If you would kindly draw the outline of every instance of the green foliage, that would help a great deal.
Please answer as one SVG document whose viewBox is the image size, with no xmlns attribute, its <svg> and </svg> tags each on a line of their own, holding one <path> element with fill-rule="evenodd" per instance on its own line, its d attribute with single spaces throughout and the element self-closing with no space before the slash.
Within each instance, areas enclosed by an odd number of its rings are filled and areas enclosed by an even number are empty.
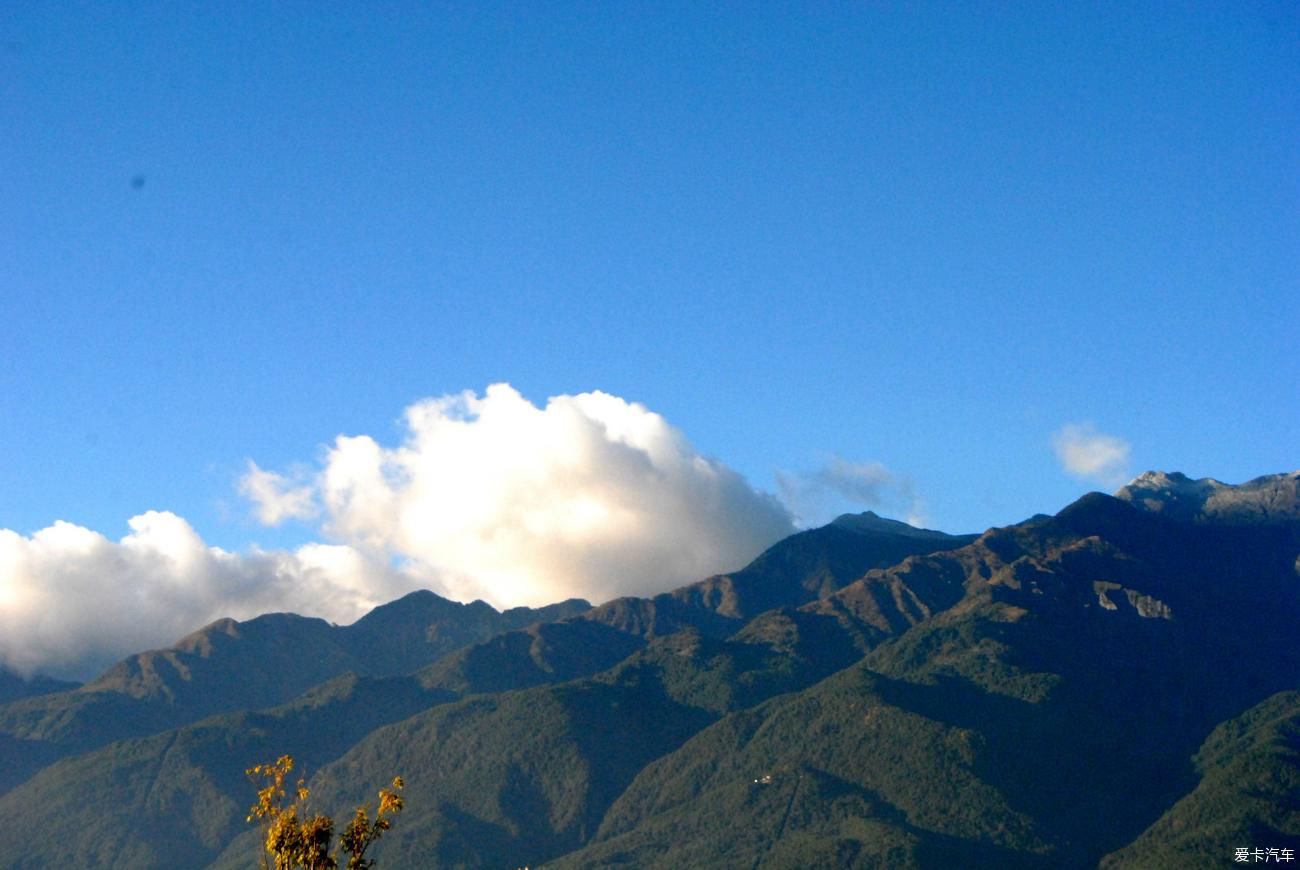
<svg viewBox="0 0 1300 870">
<path fill-rule="evenodd" d="M 1194 789 L 1171 807 L 1133 843 L 1105 858 L 1103 868 L 1221 867 L 1239 847 L 1288 848 L 1300 851 L 1300 692 L 1292 691 L 1278 694 L 1215 729 L 1194 757 L 1201 779 Z"/>
<path fill-rule="evenodd" d="M 208 866 L 246 830 L 250 847 L 228 866 L 243 870 L 255 864 L 261 848 L 245 823 L 248 790 L 247 759 L 274 757 L 291 745 L 299 764 L 314 771 L 337 758 L 377 726 L 403 719 L 451 697 L 447 693 L 424 691 L 413 678 L 376 679 L 347 676 L 318 687 L 289 705 L 260 712 L 223 715 L 153 737 L 117 742 L 94 752 L 64 760 L 50 766 L 0 800 L 0 856 L 24 855 L 26 866 L 1 856 L 0 867 L 91 867 L 151 870 Z M 321 806 L 330 813 L 347 812 L 372 794 L 367 787 L 352 803 Z M 47 834 L 39 838 L 23 837 L 20 832 L 38 827 Z M 386 772 L 368 783 L 386 781 Z"/>
<path fill-rule="evenodd" d="M 1183 527 L 1097 495 L 1051 517 L 992 532 L 963 547 L 853 574 L 871 559 L 869 536 L 846 528 L 793 536 L 743 570 L 651 599 L 624 599 L 567 622 L 518 629 L 448 656 L 403 680 L 340 678 L 275 711 L 229 715 L 143 740 L 130 740 L 51 766 L 0 800 L 0 855 L 27 849 L 28 865 L 243 870 L 267 852 L 265 836 L 238 832 L 246 784 L 238 758 L 267 757 L 290 745 L 313 770 L 310 797 L 324 812 L 310 812 L 282 773 L 266 818 L 279 820 L 272 844 L 306 867 L 373 840 L 390 814 L 339 815 L 374 798 L 370 785 L 398 769 L 411 776 L 410 813 L 371 850 L 384 865 L 434 867 L 562 866 L 727 867 L 1093 867 L 1103 858 L 1127 866 L 1220 866 L 1241 845 L 1290 847 L 1300 835 L 1300 704 L 1292 694 L 1241 712 L 1300 680 L 1295 559 L 1300 531 Z M 377 614 L 366 630 L 375 638 L 406 638 L 401 647 L 374 646 L 372 667 L 408 668 L 429 651 L 418 629 L 446 603 L 403 601 Z M 10 721 L 57 722 L 55 711 L 23 700 L 7 707 Z M 486 630 L 494 618 L 486 606 L 466 606 L 453 614 Z M 33 843 L 20 837 L 37 826 L 50 834 Z"/>
<path fill-rule="evenodd" d="M 575 615 L 590 608 L 584 601 L 569 601 L 539 609 L 516 608 L 500 613 L 484 603 L 459 604 L 422 590 L 375 609 L 353 625 L 342 627 L 291 614 L 267 614 L 245 622 L 221 619 L 180 640 L 172 648 L 135 654 L 75 691 L 59 691 L 0 704 L 0 790 L 6 790 L 56 759 L 90 751 L 116 741 L 142 737 L 182 727 L 218 713 L 261 709 L 287 703 L 312 688 L 349 672 L 377 677 L 407 674 L 465 646 L 533 623 Z M 0 671 L 0 693 L 5 692 L 5 675 Z"/>
<path fill-rule="evenodd" d="M 265 780 L 265 784 L 257 791 L 258 801 L 251 809 L 248 821 L 260 820 L 263 826 L 263 841 L 266 851 L 274 860 L 274 870 L 338 870 L 340 853 L 347 856 L 347 870 L 368 870 L 374 866 L 374 861 L 364 856 L 368 848 L 391 828 L 391 817 L 404 809 L 404 800 L 400 793 L 404 786 L 402 777 L 394 778 L 391 789 L 380 789 L 378 806 L 372 822 L 365 806 L 357 807 L 353 817 L 340 834 L 338 846 L 331 852 L 335 823 L 334 818 L 318 813 L 307 815 L 310 792 L 302 778 L 298 780 L 293 792 L 294 800 L 288 803 L 285 782 L 294 765 L 292 757 L 284 755 L 271 764 L 257 765 L 246 772 L 251 778 Z"/>
<path fill-rule="evenodd" d="M 799 855 L 820 857 L 807 866 L 907 866 L 943 848 L 953 856 L 953 866 L 967 866 L 986 855 L 1041 855 L 1047 848 L 1028 817 L 1009 804 L 1007 797 L 980 777 L 986 742 L 980 733 L 920 715 L 888 701 L 896 692 L 888 681 L 859 664 L 802 692 L 776 697 L 752 709 L 733 713 L 694 737 L 674 753 L 648 766 L 612 807 L 592 845 L 558 862 L 563 867 L 601 866 L 620 854 L 634 866 L 799 866 Z"/>
</svg>

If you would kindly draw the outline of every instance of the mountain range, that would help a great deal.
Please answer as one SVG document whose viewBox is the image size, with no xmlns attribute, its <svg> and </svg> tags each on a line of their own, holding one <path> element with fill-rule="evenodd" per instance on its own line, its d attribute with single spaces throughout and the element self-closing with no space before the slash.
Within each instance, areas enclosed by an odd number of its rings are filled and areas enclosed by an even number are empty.
<svg viewBox="0 0 1300 870">
<path fill-rule="evenodd" d="M 164 650 L 138 653 L 83 686 L 0 678 L 0 867 L 230 868 L 256 865 L 259 845 L 245 818 L 255 795 L 244 769 L 289 752 L 298 760 L 320 809 L 346 816 L 398 773 L 405 778 L 407 809 L 374 851 L 380 867 L 1220 867 L 1243 849 L 1300 849 L 1300 472 L 1270 475 L 1237 486 L 1150 471 L 1112 496 L 1090 493 L 1057 513 L 975 535 L 949 535 L 862 513 L 779 541 L 746 567 L 657 596 L 504 611 L 415 592 L 342 627 L 291 614 L 217 621 Z"/>
</svg>

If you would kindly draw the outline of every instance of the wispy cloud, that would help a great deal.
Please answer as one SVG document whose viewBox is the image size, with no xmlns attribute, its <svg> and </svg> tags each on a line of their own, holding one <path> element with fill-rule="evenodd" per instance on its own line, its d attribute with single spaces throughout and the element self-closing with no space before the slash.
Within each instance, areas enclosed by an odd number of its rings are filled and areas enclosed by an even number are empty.
<svg viewBox="0 0 1300 870">
<path fill-rule="evenodd" d="M 255 515 L 261 523 L 270 526 L 277 526 L 289 519 L 310 519 L 319 513 L 312 486 L 299 478 L 295 480 L 280 474 L 262 469 L 250 459 L 247 472 L 239 479 L 238 491 L 253 504 Z"/>
<path fill-rule="evenodd" d="M 924 524 L 923 507 L 910 478 L 893 472 L 879 462 L 856 463 L 834 455 L 813 471 L 776 473 L 780 497 L 804 526 L 815 525 L 832 519 L 833 515 L 852 509 L 875 509 L 902 518 L 915 525 Z"/>
<path fill-rule="evenodd" d="M 1076 477 L 1111 487 L 1121 486 L 1129 477 L 1131 445 L 1121 438 L 1098 431 L 1092 423 L 1069 423 L 1064 425 L 1052 435 L 1052 445 L 1065 471 Z"/>
</svg>

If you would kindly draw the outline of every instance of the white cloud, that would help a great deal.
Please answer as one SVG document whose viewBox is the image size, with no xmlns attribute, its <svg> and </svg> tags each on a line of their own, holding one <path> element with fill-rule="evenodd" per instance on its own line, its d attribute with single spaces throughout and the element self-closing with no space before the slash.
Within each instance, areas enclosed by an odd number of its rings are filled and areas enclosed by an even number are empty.
<svg viewBox="0 0 1300 870">
<path fill-rule="evenodd" d="M 245 619 L 270 611 L 290 611 L 346 623 L 414 588 L 430 588 L 462 601 L 481 597 L 498 606 L 539 605 L 577 595 L 597 602 L 625 594 L 647 595 L 739 566 L 793 529 L 789 515 L 775 498 L 757 492 L 725 465 L 698 455 L 678 430 L 642 406 L 599 392 L 550 398 L 543 408 L 532 405 L 506 384 L 485 391 L 422 401 L 405 410 L 405 441 L 385 447 L 369 436 L 338 437 L 315 470 L 281 474 L 251 464 L 238 486 L 266 525 L 317 516 L 330 543 L 312 543 L 292 552 L 254 550 L 240 555 L 208 546 L 184 519 L 168 512 L 147 512 L 129 520 L 130 533 L 116 541 L 72 523 L 58 522 L 29 536 L 0 528 L 0 664 L 18 672 L 82 678 L 132 652 L 165 646 L 221 616 Z"/>
<path fill-rule="evenodd" d="M 793 530 L 788 512 L 772 497 L 755 491 L 734 470 L 697 454 L 680 432 L 645 407 L 602 392 L 555 396 L 538 408 L 507 384 L 495 384 L 481 396 L 471 392 L 416 402 L 404 411 L 405 439 L 400 445 L 384 446 L 368 435 L 340 436 L 328 451 L 314 480 L 315 498 L 323 507 L 325 534 L 380 558 L 395 557 L 439 591 L 461 601 L 480 597 L 498 606 L 538 605 L 573 596 L 599 602 L 624 594 L 650 595 L 720 571 L 741 567 L 762 549 Z"/>
<path fill-rule="evenodd" d="M 1131 444 L 1117 437 L 1100 432 L 1092 423 L 1070 423 L 1064 425 L 1052 435 L 1053 448 L 1065 471 L 1076 477 L 1112 487 L 1122 485 L 1129 477 Z"/>
<path fill-rule="evenodd" d="M 809 472 L 778 472 L 777 480 L 782 499 L 806 527 L 830 521 L 835 515 L 849 510 L 874 509 L 905 518 L 907 522 L 919 526 L 924 525 L 923 504 L 915 492 L 910 478 L 895 473 L 879 462 L 855 463 L 833 455 L 821 467 Z"/>
<path fill-rule="evenodd" d="M 311 486 L 274 472 L 264 470 L 250 460 L 246 474 L 239 480 L 238 491 L 253 503 L 258 520 L 266 525 L 277 526 L 289 519 L 308 519 L 317 515 L 318 511 Z"/>
<path fill-rule="evenodd" d="M 0 528 L 0 664 L 25 675 L 36 671 L 82 679 L 129 653 L 167 645 L 219 617 L 250 618 L 264 612 L 288 610 L 344 623 L 353 621 L 372 607 L 420 585 L 346 546 L 312 544 L 293 552 L 255 552 L 241 555 L 206 546 L 192 527 L 175 514 L 153 511 L 130 518 L 130 534 L 115 542 L 94 531 L 61 520 L 29 536 Z"/>
</svg>

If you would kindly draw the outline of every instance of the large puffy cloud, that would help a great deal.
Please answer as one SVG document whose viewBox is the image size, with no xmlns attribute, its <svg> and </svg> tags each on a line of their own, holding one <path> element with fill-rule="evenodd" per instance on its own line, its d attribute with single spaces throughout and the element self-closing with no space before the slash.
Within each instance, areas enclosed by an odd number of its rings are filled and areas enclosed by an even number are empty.
<svg viewBox="0 0 1300 870">
<path fill-rule="evenodd" d="M 719 571 L 737 568 L 794 528 L 787 510 L 773 497 L 755 491 L 734 470 L 697 454 L 681 433 L 647 408 L 601 392 L 553 397 L 539 408 L 506 384 L 496 384 L 480 396 L 472 392 L 421 401 L 406 409 L 404 443 L 386 447 L 367 435 L 338 437 L 315 476 L 313 499 L 323 507 L 325 534 L 378 558 L 395 558 L 405 570 L 428 578 L 430 586 L 456 599 L 482 598 L 499 606 L 536 605 L 574 596 L 600 602 L 623 594 L 652 594 Z M 265 499 L 246 477 L 244 489 L 261 515 L 276 515 L 284 487 L 269 487 Z"/>
<path fill-rule="evenodd" d="M 1131 445 L 1121 438 L 1098 431 L 1092 423 L 1070 423 L 1064 425 L 1052 435 L 1053 447 L 1065 471 L 1078 478 L 1113 487 L 1121 486 L 1129 477 Z"/>
<path fill-rule="evenodd" d="M 265 612 L 287 610 L 350 623 L 372 607 L 419 585 L 413 580 L 343 545 L 310 544 L 295 551 L 234 554 L 206 545 L 186 521 L 172 513 L 153 511 L 131 518 L 129 534 L 115 542 L 94 531 L 62 520 L 29 536 L 0 528 L 0 664 L 23 675 L 38 671 L 81 680 L 130 652 L 167 645 L 210 621 L 225 616 L 248 618 Z"/>
<path fill-rule="evenodd" d="M 249 618 L 269 611 L 290 611 L 346 623 L 414 588 L 430 588 L 462 601 L 480 597 L 500 606 L 547 603 L 576 595 L 598 602 L 623 594 L 649 594 L 741 565 L 793 529 L 789 513 L 773 497 L 754 491 L 734 470 L 697 454 L 678 430 L 642 406 L 600 392 L 555 397 L 537 408 L 507 385 L 495 385 L 480 396 L 470 393 L 418 402 L 405 410 L 406 438 L 387 448 L 368 436 L 339 437 L 318 466 L 281 474 L 250 463 L 238 486 L 264 524 L 316 519 L 329 543 L 312 543 L 293 551 L 232 553 L 207 545 L 185 519 L 155 510 L 130 519 L 130 533 L 116 541 L 73 523 L 59 522 L 29 535 L 0 528 L 0 667 L 80 679 L 131 652 L 164 646 L 219 617 Z"/>
<path fill-rule="evenodd" d="M 851 509 L 875 509 L 902 516 L 911 524 L 921 526 L 925 524 L 922 501 L 917 495 L 910 478 L 897 474 L 879 462 L 853 462 L 838 456 L 831 456 L 819 467 L 811 471 L 797 472 L 778 472 L 777 481 L 782 498 L 795 512 L 802 524 L 811 525 L 831 520 L 834 514 Z"/>
</svg>

